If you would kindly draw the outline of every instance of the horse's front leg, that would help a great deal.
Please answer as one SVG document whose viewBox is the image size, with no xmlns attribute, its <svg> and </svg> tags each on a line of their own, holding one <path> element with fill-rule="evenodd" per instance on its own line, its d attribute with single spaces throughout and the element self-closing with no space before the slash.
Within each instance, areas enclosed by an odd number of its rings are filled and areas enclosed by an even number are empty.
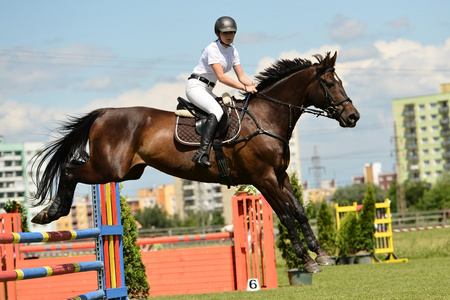
<svg viewBox="0 0 450 300">
<path fill-rule="evenodd" d="M 326 266 L 334 265 L 334 262 L 320 245 L 309 223 L 307 215 L 303 207 L 300 202 L 297 198 L 293 189 L 290 183 L 289 177 L 286 177 L 284 184 L 284 189 L 287 189 L 288 193 L 287 194 L 290 200 L 290 205 L 293 214 L 299 223 L 307 244 L 309 250 L 317 254 L 316 261 L 319 265 Z"/>
<path fill-rule="evenodd" d="M 264 196 L 276 213 L 282 223 L 287 229 L 295 254 L 303 260 L 303 269 L 309 273 L 320 273 L 322 270 L 314 260 L 310 257 L 306 248 L 301 241 L 296 226 L 294 217 L 290 209 L 286 204 L 289 202 L 287 193 L 281 190 L 275 182 L 273 185 L 264 184 L 263 186 L 256 186 Z"/>
</svg>

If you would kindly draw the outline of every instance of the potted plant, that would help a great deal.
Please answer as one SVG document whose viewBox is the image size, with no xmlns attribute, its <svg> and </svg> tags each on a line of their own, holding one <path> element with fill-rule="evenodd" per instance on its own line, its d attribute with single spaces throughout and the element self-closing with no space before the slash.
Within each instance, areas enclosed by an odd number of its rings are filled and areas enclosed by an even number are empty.
<svg viewBox="0 0 450 300">
<path fill-rule="evenodd" d="M 334 222 L 334 217 L 332 211 L 330 207 L 327 203 L 325 199 L 321 203 L 319 208 L 317 217 L 318 235 L 318 240 L 323 249 L 327 252 L 330 257 L 336 261 L 336 252 L 337 248 L 336 241 L 336 235 L 337 235 Z"/>
<path fill-rule="evenodd" d="M 375 223 L 374 225 L 376 211 L 375 204 L 375 193 L 373 185 L 369 185 L 365 194 L 362 207 L 358 217 L 361 232 L 359 236 L 358 252 L 356 254 L 356 262 L 363 264 L 371 264 L 374 250 L 375 240 L 374 236 L 375 232 Z"/>
<path fill-rule="evenodd" d="M 6 213 L 20 213 L 21 215 L 21 226 L 22 232 L 28 232 L 28 223 L 27 218 L 28 214 L 26 209 L 19 201 L 15 200 L 8 200 L 5 204 L 4 209 Z"/>
<path fill-rule="evenodd" d="M 312 285 L 312 274 L 306 273 L 303 269 L 304 264 L 301 258 L 298 257 L 295 253 L 287 230 L 285 226 L 278 220 L 278 228 L 279 232 L 276 243 L 277 248 L 281 251 L 282 258 L 284 259 L 288 268 L 287 273 L 288 271 L 289 281 L 291 285 Z M 298 180 L 296 174 L 290 176 L 290 181 L 293 188 L 296 196 L 299 201 L 303 206 L 302 195 L 302 190 L 298 183 Z M 295 220 L 297 231 L 303 243 L 305 239 L 301 230 L 300 224 Z"/>
<path fill-rule="evenodd" d="M 21 204 L 16 200 L 8 200 L 5 204 L 4 209 L 6 213 L 19 213 L 20 208 Z"/>
<path fill-rule="evenodd" d="M 244 195 L 257 195 L 261 193 L 252 185 L 240 185 L 235 191 L 235 196 Z"/>
<path fill-rule="evenodd" d="M 339 255 L 339 264 L 354 264 L 355 255 L 359 248 L 359 240 L 360 228 L 358 220 L 355 212 L 348 212 L 342 220 L 341 225 L 338 231 L 337 240 Z"/>
</svg>

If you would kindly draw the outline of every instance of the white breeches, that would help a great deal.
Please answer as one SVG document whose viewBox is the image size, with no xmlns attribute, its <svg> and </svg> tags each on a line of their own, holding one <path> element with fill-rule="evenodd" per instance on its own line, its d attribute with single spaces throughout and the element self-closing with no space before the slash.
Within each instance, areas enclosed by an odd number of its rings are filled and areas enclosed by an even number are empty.
<svg viewBox="0 0 450 300">
<path fill-rule="evenodd" d="M 212 93 L 213 88 L 204 83 L 199 80 L 195 79 L 189 79 L 186 86 L 186 95 L 189 101 L 201 109 L 209 114 L 213 114 L 217 117 L 217 122 L 221 120 L 223 114 L 223 110 L 219 104 L 215 99 L 216 97 L 213 92 Z"/>
</svg>

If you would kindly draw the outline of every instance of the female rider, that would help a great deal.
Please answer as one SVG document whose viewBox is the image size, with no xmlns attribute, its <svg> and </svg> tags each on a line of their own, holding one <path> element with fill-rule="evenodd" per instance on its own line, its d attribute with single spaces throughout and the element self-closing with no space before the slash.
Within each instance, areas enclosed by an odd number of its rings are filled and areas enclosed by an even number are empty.
<svg viewBox="0 0 450 300">
<path fill-rule="evenodd" d="M 188 100 L 208 114 L 201 136 L 200 148 L 191 160 L 207 168 L 211 167 L 209 159 L 210 146 L 216 132 L 219 123 L 223 114 L 222 108 L 215 99 L 216 97 L 213 93 L 213 89 L 217 81 L 233 88 L 242 90 L 248 93 L 257 93 L 256 87 L 252 81 L 245 75 L 241 67 L 238 52 L 232 43 L 233 43 L 237 29 L 236 21 L 232 17 L 223 16 L 218 19 L 215 24 L 215 33 L 218 39 L 206 47 L 201 56 L 197 65 L 190 76 L 186 88 L 186 95 Z M 238 80 L 238 82 L 225 74 L 233 68 Z"/>
</svg>

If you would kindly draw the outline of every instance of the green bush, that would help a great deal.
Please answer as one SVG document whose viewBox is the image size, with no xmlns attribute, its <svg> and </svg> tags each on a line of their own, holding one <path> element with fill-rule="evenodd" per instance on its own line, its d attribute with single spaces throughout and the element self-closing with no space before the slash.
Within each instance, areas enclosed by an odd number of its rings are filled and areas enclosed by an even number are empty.
<svg viewBox="0 0 450 300">
<path fill-rule="evenodd" d="M 355 212 L 348 212 L 344 217 L 341 222 L 340 227 L 338 231 L 337 241 L 339 252 L 339 256 L 344 257 L 351 256 L 355 255 L 359 248 L 360 250 L 359 241 L 360 227 Z"/>
<path fill-rule="evenodd" d="M 375 232 L 375 227 L 374 223 L 376 210 L 375 205 L 375 195 L 373 185 L 369 185 L 366 192 L 365 196 L 363 200 L 363 205 L 361 210 L 358 216 L 358 220 L 360 227 L 361 232 L 359 238 L 358 251 L 364 251 L 368 252 L 373 253 L 375 244 L 375 240 L 374 236 Z"/>
<path fill-rule="evenodd" d="M 328 255 L 335 256 L 337 247 L 336 242 L 336 231 L 334 221 L 334 217 L 331 209 L 325 200 L 323 200 L 320 205 L 317 217 L 318 235 L 318 240 L 321 246 L 328 254 Z"/>
<path fill-rule="evenodd" d="M 132 215 L 125 198 L 121 196 L 120 199 L 121 215 L 121 219 L 124 230 L 123 239 L 123 253 L 124 259 L 125 281 L 128 291 L 130 299 L 131 298 L 143 299 L 149 296 L 149 289 L 150 289 L 146 274 L 146 268 L 142 261 L 140 248 L 136 243 L 138 238 L 136 221 Z"/>
</svg>

